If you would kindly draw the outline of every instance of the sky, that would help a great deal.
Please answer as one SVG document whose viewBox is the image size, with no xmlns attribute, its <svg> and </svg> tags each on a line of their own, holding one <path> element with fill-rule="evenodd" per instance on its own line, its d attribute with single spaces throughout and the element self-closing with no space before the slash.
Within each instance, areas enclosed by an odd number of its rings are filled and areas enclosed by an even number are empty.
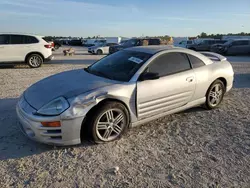
<svg viewBox="0 0 250 188">
<path fill-rule="evenodd" d="M 246 32 L 250 33 L 250 0 L 161 0 L 0 0 L 0 32 L 17 32 L 37 34 L 41 35 L 72 36 L 86 37 L 99 35 L 108 37 L 117 36 L 131 37 L 136 36 L 155 36 L 168 35 L 177 37 L 180 36 L 196 36 L 202 32 L 210 34 L 215 33 L 233 33 Z"/>
</svg>

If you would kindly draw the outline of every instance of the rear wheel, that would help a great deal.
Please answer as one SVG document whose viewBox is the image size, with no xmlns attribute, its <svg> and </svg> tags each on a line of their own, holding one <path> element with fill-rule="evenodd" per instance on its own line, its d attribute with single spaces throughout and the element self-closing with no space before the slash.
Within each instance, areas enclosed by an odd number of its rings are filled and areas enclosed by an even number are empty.
<svg viewBox="0 0 250 188">
<path fill-rule="evenodd" d="M 44 60 L 43 59 L 41 56 L 42 55 L 36 54 L 31 54 L 31 56 L 30 54 L 26 60 L 26 63 L 32 68 L 36 68 L 40 67 L 43 63 Z"/>
<path fill-rule="evenodd" d="M 93 141 L 96 143 L 104 143 L 112 141 L 119 139 L 126 130 L 127 130 L 129 122 L 129 114 L 125 106 L 120 103 L 116 102 L 106 102 L 101 106 L 91 115 L 90 120 L 86 123 L 88 123 L 88 129 Z"/>
<path fill-rule="evenodd" d="M 217 80 L 212 83 L 212 84 L 209 88 L 206 95 L 206 104 L 205 104 L 207 109 L 213 109 L 219 106 L 223 99 L 225 92 L 225 87 L 222 81 L 221 80 Z"/>
<path fill-rule="evenodd" d="M 102 55 L 103 54 L 102 50 L 97 50 L 97 55 Z"/>
<path fill-rule="evenodd" d="M 58 50 L 60 46 L 57 44 L 53 47 L 57 50 Z"/>
</svg>

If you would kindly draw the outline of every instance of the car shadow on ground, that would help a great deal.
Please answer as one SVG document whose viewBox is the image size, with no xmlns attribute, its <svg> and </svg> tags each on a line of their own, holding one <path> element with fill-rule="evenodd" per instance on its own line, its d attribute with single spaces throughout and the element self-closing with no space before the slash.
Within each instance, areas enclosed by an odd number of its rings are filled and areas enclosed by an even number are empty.
<svg viewBox="0 0 250 188">
<path fill-rule="evenodd" d="M 17 103 L 18 99 L 14 98 L 7 98 L 5 99 L 0 99 L 0 155 L 0 161 L 3 160 L 14 159 L 21 158 L 34 155 L 53 150 L 62 150 L 69 147 L 58 146 L 57 147 L 39 143 L 31 140 L 24 135 L 19 128 L 19 121 L 18 121 L 15 108 Z M 73 147 L 86 147 L 94 145 L 94 144 L 87 141 L 82 142 L 84 143 Z M 71 147 L 73 146 L 68 146 Z"/>
</svg>

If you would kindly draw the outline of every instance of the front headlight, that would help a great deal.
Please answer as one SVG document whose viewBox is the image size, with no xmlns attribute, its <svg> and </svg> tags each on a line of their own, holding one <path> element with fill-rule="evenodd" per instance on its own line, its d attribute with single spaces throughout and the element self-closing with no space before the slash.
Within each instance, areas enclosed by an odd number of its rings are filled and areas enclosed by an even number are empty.
<svg viewBox="0 0 250 188">
<path fill-rule="evenodd" d="M 69 104 L 67 100 L 65 98 L 61 97 L 56 99 L 55 99 L 50 102 L 49 103 L 45 105 L 37 111 L 38 114 L 45 115 L 58 115 L 60 114 L 69 108 Z"/>
</svg>

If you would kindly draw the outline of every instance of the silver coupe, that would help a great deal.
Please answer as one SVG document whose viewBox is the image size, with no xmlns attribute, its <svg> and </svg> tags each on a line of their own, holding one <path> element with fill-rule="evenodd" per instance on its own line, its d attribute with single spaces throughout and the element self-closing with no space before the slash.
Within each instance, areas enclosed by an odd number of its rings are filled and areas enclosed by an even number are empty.
<svg viewBox="0 0 250 188">
<path fill-rule="evenodd" d="M 20 124 L 21 129 L 25 135 L 34 140 L 48 144 L 63 145 L 72 145 L 81 143 L 82 139 L 87 135 L 96 143 L 103 143 L 116 140 L 129 128 L 154 120 L 163 116 L 181 111 L 196 106 L 203 105 L 208 109 L 216 108 L 221 102 L 225 93 L 229 91 L 233 85 L 234 73 L 231 65 L 226 58 L 218 54 L 207 52 L 199 53 L 191 50 L 169 46 L 149 46 L 145 47 L 136 47 L 123 50 L 108 56 L 98 61 L 87 68 L 83 69 L 67 71 L 46 78 L 36 83 L 27 89 L 20 98 L 16 109 Z"/>
</svg>

